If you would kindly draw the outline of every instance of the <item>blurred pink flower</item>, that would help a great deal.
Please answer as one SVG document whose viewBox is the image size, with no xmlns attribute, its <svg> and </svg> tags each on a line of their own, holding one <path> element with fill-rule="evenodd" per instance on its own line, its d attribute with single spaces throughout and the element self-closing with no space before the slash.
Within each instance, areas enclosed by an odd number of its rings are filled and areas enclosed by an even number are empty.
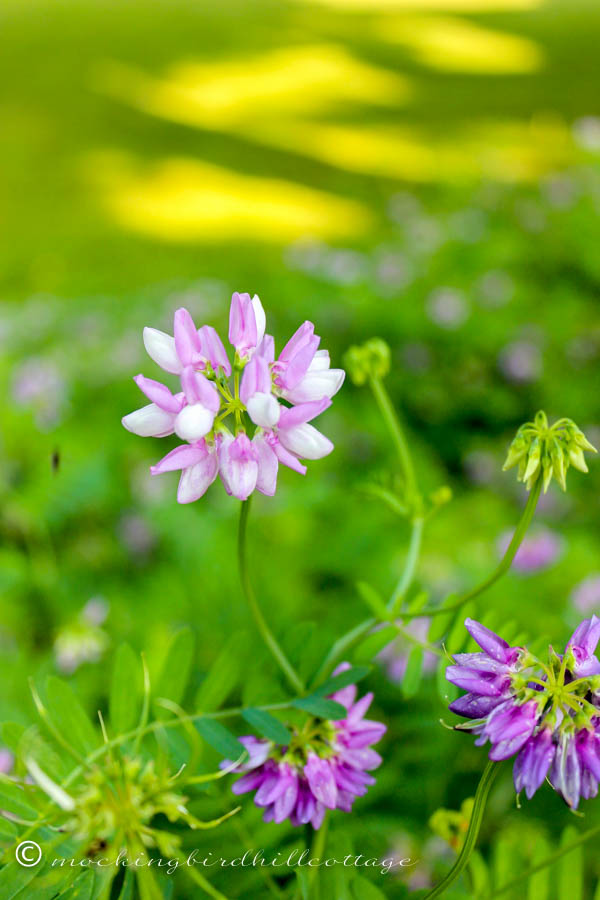
<svg viewBox="0 0 600 900">
<path fill-rule="evenodd" d="M 592 573 L 582 580 L 573 590 L 571 595 L 571 599 L 575 607 L 580 611 L 585 613 L 589 612 L 593 612 L 600 609 L 600 573 Z"/>
<path fill-rule="evenodd" d="M 518 550 L 511 567 L 515 571 L 521 574 L 530 574 L 547 568 L 559 559 L 563 549 L 563 541 L 558 535 L 548 529 L 538 529 L 537 531 L 525 537 Z M 497 544 L 499 557 L 503 556 L 510 543 L 513 533 L 507 530 L 499 538 Z"/>
</svg>

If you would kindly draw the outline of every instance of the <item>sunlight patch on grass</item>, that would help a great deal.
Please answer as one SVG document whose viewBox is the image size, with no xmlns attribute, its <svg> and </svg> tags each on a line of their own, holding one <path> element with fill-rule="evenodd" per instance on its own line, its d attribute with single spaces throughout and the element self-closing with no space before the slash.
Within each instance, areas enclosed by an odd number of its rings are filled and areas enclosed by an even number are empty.
<svg viewBox="0 0 600 900">
<path fill-rule="evenodd" d="M 375 29 L 376 36 L 382 40 L 407 45 L 419 61 L 430 67 L 442 70 L 483 74 L 505 74 L 533 72 L 539 69 L 543 62 L 542 49 L 532 41 L 519 36 L 492 30 L 459 18 L 431 16 L 427 17 L 399 16 L 392 19 L 387 17 L 379 22 Z"/>
<path fill-rule="evenodd" d="M 485 121 L 444 136 L 410 126 L 402 127 L 379 125 L 368 127 L 307 122 L 287 123 L 284 129 L 273 125 L 262 138 L 275 146 L 291 149 L 338 168 L 365 174 L 424 182 L 451 182 L 459 178 L 469 179 L 482 177 L 510 181 L 530 180 L 565 164 L 572 160 L 572 145 L 569 131 L 560 121 L 555 119 L 533 123 L 516 121 L 507 122 Z"/>
<path fill-rule="evenodd" d="M 189 158 L 168 158 L 154 165 L 144 165 L 130 155 L 118 153 L 95 153 L 84 161 L 85 178 L 99 194 L 110 216 L 124 228 L 162 240 L 180 242 L 221 242 L 232 238 L 280 243 L 303 237 L 349 238 L 364 232 L 371 224 L 370 213 L 358 203 L 287 181 L 244 175 Z"/>
<path fill-rule="evenodd" d="M 415 10 L 430 11 L 473 12 L 473 13 L 486 12 L 518 11 L 535 9 L 543 5 L 545 0 L 296 0 L 305 6 L 314 4 L 344 11 L 352 11 L 374 13 L 388 11 Z"/>
<path fill-rule="evenodd" d="M 408 80 L 396 74 L 358 60 L 342 48 L 328 45 L 286 47 L 259 55 L 204 63 L 180 61 L 171 66 L 164 77 L 156 77 L 128 65 L 109 60 L 97 66 L 93 74 L 94 83 L 98 89 L 147 113 L 172 121 L 209 128 L 227 128 L 253 125 L 257 120 L 281 115 L 312 114 L 335 109 L 341 105 L 362 102 L 395 106 L 406 101 L 411 92 Z"/>
</svg>

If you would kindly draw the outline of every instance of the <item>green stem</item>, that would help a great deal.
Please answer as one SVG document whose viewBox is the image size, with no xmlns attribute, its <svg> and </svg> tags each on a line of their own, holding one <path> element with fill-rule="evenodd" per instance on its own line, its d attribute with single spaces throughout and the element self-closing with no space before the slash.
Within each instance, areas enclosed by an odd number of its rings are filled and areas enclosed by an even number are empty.
<svg viewBox="0 0 600 900">
<path fill-rule="evenodd" d="M 492 574 L 479 584 L 462 596 L 456 603 L 441 607 L 425 607 L 417 613 L 402 615 L 403 620 L 420 616 L 431 616 L 445 614 L 461 607 L 481 594 L 494 584 L 508 571 L 521 544 L 534 515 L 539 497 L 543 479 L 539 476 L 530 493 L 525 507 L 518 522 L 517 526 L 509 545 L 499 564 Z"/>
<path fill-rule="evenodd" d="M 423 518 L 418 518 L 413 521 L 409 547 L 406 562 L 401 576 L 388 604 L 388 608 L 393 615 L 398 612 L 406 593 L 412 582 L 420 553 L 424 522 Z"/>
<path fill-rule="evenodd" d="M 328 817 L 326 813 L 320 828 L 316 831 L 312 845 L 310 858 L 321 860 L 325 850 L 328 827 Z M 319 867 L 316 866 L 309 869 L 308 881 L 309 885 L 309 894 L 310 900 L 319 900 L 319 883 L 318 879 Z"/>
<path fill-rule="evenodd" d="M 490 900 L 504 894 L 509 892 L 521 883 L 545 868 L 551 865 L 563 856 L 567 854 L 585 842 L 600 834 L 600 824 L 586 832 L 575 840 L 558 850 L 549 856 L 543 861 L 528 869 L 517 877 L 499 888 L 491 894 Z"/>
<path fill-rule="evenodd" d="M 402 467 L 406 485 L 407 494 L 413 501 L 417 494 L 417 485 L 411 456 L 405 436 L 395 409 L 382 380 L 377 377 L 372 377 L 370 383 L 375 399 L 396 446 Z"/>
<path fill-rule="evenodd" d="M 422 900 L 429 900 L 441 896 L 460 875 L 468 862 L 475 845 L 480 829 L 488 795 L 499 767 L 494 762 L 489 760 L 479 782 L 477 789 L 472 813 L 464 843 L 460 853 L 452 868 L 441 882 L 430 891 Z"/>
<path fill-rule="evenodd" d="M 294 691 L 304 693 L 304 684 L 290 663 L 270 629 L 257 602 L 249 577 L 247 562 L 247 524 L 250 507 L 251 498 L 242 502 L 241 506 L 238 535 L 238 558 L 240 577 L 244 594 L 254 618 L 258 629 L 266 645 L 283 672 Z"/>
</svg>

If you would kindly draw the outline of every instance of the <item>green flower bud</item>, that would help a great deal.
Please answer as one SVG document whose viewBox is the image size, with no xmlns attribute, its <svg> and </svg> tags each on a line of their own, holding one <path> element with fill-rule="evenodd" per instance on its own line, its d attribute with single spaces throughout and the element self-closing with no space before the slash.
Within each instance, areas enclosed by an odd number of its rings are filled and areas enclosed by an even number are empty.
<svg viewBox="0 0 600 900">
<path fill-rule="evenodd" d="M 355 385 L 363 385 L 371 378 L 384 378 L 390 370 L 390 349 L 386 342 L 379 338 L 373 338 L 362 345 L 354 345 L 349 348 L 344 357 L 344 365 Z"/>
<path fill-rule="evenodd" d="M 570 465 L 582 472 L 588 472 L 583 450 L 598 452 L 572 420 L 564 418 L 549 426 L 546 415 L 543 411 L 539 411 L 532 422 L 528 422 L 521 426 L 510 446 L 503 470 L 507 470 L 518 463 L 518 480 L 524 482 L 529 491 L 540 475 L 543 479 L 543 489 L 545 494 L 553 477 L 557 480 L 562 489 L 566 491 L 566 475 Z"/>
</svg>

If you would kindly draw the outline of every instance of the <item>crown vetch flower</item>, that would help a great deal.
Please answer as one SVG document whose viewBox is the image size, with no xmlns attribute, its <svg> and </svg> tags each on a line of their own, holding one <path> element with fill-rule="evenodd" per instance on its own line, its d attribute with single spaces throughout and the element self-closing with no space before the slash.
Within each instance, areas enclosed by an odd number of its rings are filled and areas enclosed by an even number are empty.
<svg viewBox="0 0 600 900">
<path fill-rule="evenodd" d="M 516 755 L 513 773 L 516 792 L 524 791 L 530 799 L 546 778 L 571 808 L 577 808 L 581 797 L 585 799 L 596 796 L 600 779 L 600 662 L 595 654 L 600 635 L 600 619 L 594 615 L 580 624 L 570 639 L 562 656 L 549 647 L 548 662 L 543 662 L 525 648 L 513 647 L 479 623 L 466 619 L 465 626 L 484 652 L 457 654 L 446 672 L 447 680 L 469 692 L 450 704 L 450 710 L 473 721 L 455 727 L 459 730 L 471 730 L 477 737 L 477 745 L 491 742 L 490 760 L 502 760 Z"/>
<path fill-rule="evenodd" d="M 306 469 L 300 459 L 318 460 L 332 451 L 334 445 L 309 422 L 331 405 L 331 398 L 343 384 L 344 370 L 331 369 L 328 351 L 318 349 L 320 341 L 311 322 L 305 322 L 284 347 L 276 362 L 273 336 L 265 334 L 266 318 L 259 297 L 235 292 L 231 301 L 229 338 L 236 351 L 233 369 L 216 329 L 204 324 L 199 330 L 184 307 L 175 311 L 173 336 L 152 328 L 144 328 L 144 343 L 149 356 L 168 373 L 179 376 L 181 390 L 174 394 L 167 386 L 141 375 L 135 377 L 136 384 L 151 402 L 121 419 L 125 428 L 141 436 L 163 437 L 174 434 L 187 443 L 175 448 L 150 469 L 153 475 L 176 470 L 182 471 L 177 498 L 183 504 L 200 498 L 219 474 L 227 492 L 244 501 L 255 489 L 267 495 L 275 494 L 279 463 L 305 475 Z M 234 374 L 233 385 L 227 380 Z"/>
<path fill-rule="evenodd" d="M 347 715 L 343 720 L 335 721 L 313 718 L 308 720 L 301 731 L 294 730 L 290 746 L 281 746 L 250 736 L 240 738 L 250 757 L 235 769 L 243 775 L 232 786 L 233 793 L 240 794 L 255 791 L 254 803 L 264 809 L 263 820 L 280 823 L 289 818 L 294 827 L 309 823 L 317 830 L 321 825 L 326 809 L 339 809 L 349 813 L 356 797 L 364 795 L 375 780 L 368 772 L 380 766 L 381 758 L 370 746 L 378 742 L 386 731 L 385 724 L 363 718 L 373 699 L 372 692 L 356 700 L 357 685 L 350 685 L 332 694 L 331 698 L 346 707 Z M 341 663 L 334 674 L 349 668 L 349 663 Z M 224 769 L 234 764 L 225 760 L 221 765 Z"/>
<path fill-rule="evenodd" d="M 503 469 L 506 470 L 518 464 L 518 480 L 524 482 L 529 491 L 539 476 L 543 477 L 543 488 L 545 493 L 553 477 L 558 481 L 562 489 L 566 491 L 566 472 L 571 465 L 585 474 L 588 470 L 584 456 L 584 450 L 598 452 L 571 419 L 563 418 L 549 426 L 545 411 L 539 411 L 532 422 L 528 422 L 521 426 L 510 446 Z"/>
</svg>

